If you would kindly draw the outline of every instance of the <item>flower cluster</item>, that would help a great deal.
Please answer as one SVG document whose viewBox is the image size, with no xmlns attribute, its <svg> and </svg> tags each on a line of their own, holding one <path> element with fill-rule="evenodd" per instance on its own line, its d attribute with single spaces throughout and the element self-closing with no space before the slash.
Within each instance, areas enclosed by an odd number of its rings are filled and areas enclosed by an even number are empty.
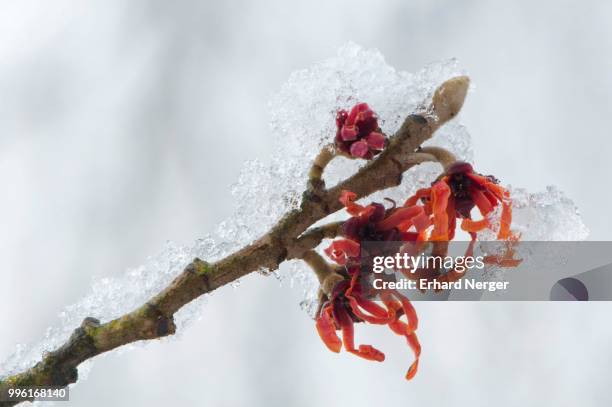
<svg viewBox="0 0 612 407">
<path fill-rule="evenodd" d="M 359 281 L 360 267 L 349 267 L 347 271 L 347 278 L 336 284 L 331 295 L 328 300 L 322 307 L 319 315 L 316 320 L 317 331 L 325 344 L 331 351 L 339 353 L 343 345 L 347 351 L 368 360 L 383 362 L 385 358 L 384 353 L 370 345 L 360 345 L 356 349 L 354 342 L 354 323 L 361 322 L 367 322 L 373 324 L 386 325 L 395 333 L 406 338 L 408 344 L 415 354 L 415 359 L 406 373 L 406 380 L 412 379 L 416 373 L 421 351 L 421 347 L 415 332 L 418 325 L 418 319 L 414 308 L 408 299 L 396 291 L 389 292 L 382 295 L 384 307 L 370 300 L 363 295 Z M 339 329 L 342 334 L 342 342 L 335 331 Z M 406 315 L 406 321 L 401 320 L 402 315 Z"/>
<path fill-rule="evenodd" d="M 340 239 L 335 240 L 325 251 L 326 255 L 337 264 L 344 267 L 343 278 L 335 285 L 322 306 L 316 320 L 317 331 L 330 351 L 339 352 L 342 346 L 349 352 L 369 360 L 384 361 L 384 354 L 370 345 L 354 346 L 354 323 L 363 322 L 388 325 L 393 332 L 405 337 L 416 358 L 405 377 L 409 380 L 416 374 L 421 348 L 415 333 L 418 322 L 416 312 L 408 299 L 395 290 L 388 290 L 379 294 L 384 307 L 369 299 L 362 291 L 360 267 L 361 242 L 432 242 L 435 253 L 443 255 L 448 246 L 447 242 L 454 239 L 457 219 L 461 219 L 461 228 L 471 234 L 472 240 L 468 248 L 468 254 L 472 251 L 476 233 L 485 229 L 493 229 L 496 223 L 491 218 L 497 205 L 502 206 L 497 235 L 499 240 L 513 240 L 517 238 L 510 232 L 511 216 L 511 204 L 508 192 L 500 186 L 495 178 L 476 173 L 470 164 L 456 161 L 430 187 L 419 190 L 400 207 L 387 208 L 378 202 L 365 206 L 355 203 L 357 195 L 349 191 L 343 191 L 339 199 L 351 217 L 343 223 Z M 443 275 L 435 270 L 429 277 L 452 281 L 462 276 L 452 270 Z M 475 206 L 481 212 L 483 220 L 472 220 L 471 213 Z M 337 336 L 336 330 L 341 330 L 343 340 Z M 432 270 L 421 270 L 426 273 Z M 405 314 L 406 320 L 401 319 Z"/>
<path fill-rule="evenodd" d="M 386 137 L 380 130 L 377 117 L 373 110 L 365 103 L 359 103 L 352 108 L 349 112 L 342 110 L 338 111 L 336 118 L 337 131 L 335 140 L 335 144 L 338 151 L 350 157 L 355 158 L 371 159 L 377 154 L 384 149 L 386 142 Z"/>
<path fill-rule="evenodd" d="M 356 194 L 349 191 L 343 191 L 340 200 L 352 217 L 343 223 L 341 235 L 345 238 L 334 241 L 324 252 L 337 264 L 345 266 L 344 279 L 335 285 L 327 301 L 323 305 L 316 321 L 318 333 L 328 348 L 335 352 L 339 352 L 343 344 L 347 351 L 369 360 L 383 361 L 385 356 L 382 352 L 370 345 L 361 345 L 355 349 L 354 340 L 354 323 L 364 322 L 381 325 L 386 325 L 396 334 L 404 337 L 415 355 L 415 359 L 406 373 L 406 379 L 410 380 L 416 374 L 421 348 L 416 333 L 418 320 L 415 309 L 407 298 L 394 289 L 380 295 L 384 307 L 371 300 L 363 293 L 360 278 L 360 243 L 364 241 L 415 241 L 422 237 L 431 223 L 423 207 L 418 205 L 399 208 L 387 208 L 378 202 L 365 206 L 355 203 Z M 342 333 L 342 342 L 336 334 L 338 328 Z M 407 231 L 412 227 L 415 231 Z M 404 315 L 406 320 L 401 320 Z"/>
</svg>

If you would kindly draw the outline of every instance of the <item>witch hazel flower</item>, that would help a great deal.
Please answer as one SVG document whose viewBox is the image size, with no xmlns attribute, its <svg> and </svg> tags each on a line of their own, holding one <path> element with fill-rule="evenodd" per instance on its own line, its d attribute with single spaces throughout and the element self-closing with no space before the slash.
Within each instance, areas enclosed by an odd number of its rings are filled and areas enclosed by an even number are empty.
<svg viewBox="0 0 612 407">
<path fill-rule="evenodd" d="M 380 305 L 371 299 L 363 292 L 361 279 L 360 260 L 361 243 L 365 241 L 389 242 L 394 241 L 415 241 L 423 238 L 423 234 L 431 224 L 422 206 L 416 205 L 409 208 L 387 208 L 378 202 L 365 206 L 355 203 L 356 193 L 343 190 L 340 200 L 352 216 L 343 223 L 341 234 L 343 238 L 334 241 L 324 252 L 341 267 L 333 273 L 334 279 L 322 304 L 316 320 L 317 331 L 326 346 L 332 351 L 338 353 L 344 345 L 345 350 L 365 359 L 382 362 L 385 358 L 384 353 L 370 345 L 354 346 L 354 324 L 362 322 L 380 325 L 387 325 L 392 332 L 405 338 L 415 357 L 405 376 L 408 381 L 416 374 L 421 351 L 421 346 L 415 333 L 418 323 L 416 311 L 408 299 L 396 290 L 388 290 L 378 295 L 384 306 Z M 407 232 L 413 226 L 417 232 Z M 341 331 L 342 341 L 337 334 L 337 330 Z M 401 320 L 404 315 L 406 320 Z"/>
<path fill-rule="evenodd" d="M 362 322 L 379 325 L 387 325 L 392 332 L 405 338 L 415 357 L 405 376 L 408 381 L 416 375 L 421 350 L 421 346 L 415 333 L 418 323 L 416 311 L 408 299 L 395 290 L 381 295 L 384 307 L 369 299 L 363 294 L 359 280 L 360 271 L 358 266 L 346 268 L 346 274 L 342 280 L 335 285 L 329 298 L 322 306 L 316 321 L 316 328 L 323 342 L 332 352 L 339 353 L 344 345 L 346 351 L 368 360 L 381 362 L 385 360 L 385 354 L 371 345 L 360 345 L 355 348 L 354 329 L 354 324 Z M 337 329 L 342 333 L 342 341 L 337 334 Z M 405 315 L 406 321 L 400 318 Z"/>
<path fill-rule="evenodd" d="M 339 265 L 343 265 L 359 262 L 361 242 L 366 241 L 374 242 L 409 241 L 424 240 L 426 230 L 430 227 L 431 222 L 424 206 L 417 205 L 387 208 L 379 203 L 374 203 L 364 206 L 355 203 L 356 194 L 350 191 L 341 191 L 340 201 L 346 208 L 351 217 L 343 223 L 341 233 L 342 239 L 335 240 L 325 251 L 326 255 Z"/>
<path fill-rule="evenodd" d="M 378 123 L 378 119 L 374 111 L 369 107 L 367 103 L 359 103 L 352 108 L 349 112 L 342 110 L 338 111 L 336 118 L 337 131 L 335 139 L 335 145 L 338 151 L 346 156 L 353 158 L 371 159 L 383 150 L 386 144 L 387 139 L 380 129 Z"/>
<path fill-rule="evenodd" d="M 476 240 L 476 233 L 486 229 L 493 230 L 494 224 L 491 218 L 496 207 L 502 205 L 497 236 L 498 240 L 515 240 L 519 237 L 511 232 L 510 227 L 512 219 L 512 213 L 511 200 L 508 191 L 499 185 L 499 181 L 494 176 L 484 176 L 474 171 L 472 165 L 465 162 L 457 161 L 449 166 L 439 179 L 434 182 L 431 187 L 418 190 L 415 194 L 406 201 L 405 206 L 410 207 L 421 201 L 427 214 L 431 216 L 433 227 L 428 240 L 437 241 L 449 241 L 454 239 L 457 219 L 462 219 L 461 229 L 471 234 L 472 240 Z M 472 220 L 471 213 L 475 206 L 484 218 L 479 220 Z"/>
</svg>

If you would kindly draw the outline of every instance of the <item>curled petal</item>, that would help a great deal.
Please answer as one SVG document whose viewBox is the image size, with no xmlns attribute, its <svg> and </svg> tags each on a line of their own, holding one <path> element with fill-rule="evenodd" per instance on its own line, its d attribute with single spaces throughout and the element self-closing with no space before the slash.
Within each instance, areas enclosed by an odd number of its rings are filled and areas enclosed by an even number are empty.
<svg viewBox="0 0 612 407">
<path fill-rule="evenodd" d="M 349 258 L 355 258 L 359 257 L 360 253 L 360 244 L 352 240 L 348 239 L 334 240 L 329 247 L 324 250 L 325 254 L 331 259 L 337 263 L 341 265 L 346 264 Z"/>
<path fill-rule="evenodd" d="M 486 196 L 481 190 L 474 188 L 473 187 L 470 194 L 472 199 L 476 205 L 483 216 L 487 216 L 493 209 L 494 205 L 493 206 Z"/>
<path fill-rule="evenodd" d="M 462 223 L 461 224 L 461 229 L 467 232 L 471 232 L 475 233 L 480 231 L 488 227 L 489 223 L 488 219 L 485 219 L 487 218 L 476 221 L 469 219 L 463 219 Z"/>
<path fill-rule="evenodd" d="M 389 314 L 385 308 L 379 305 L 372 301 L 362 298 L 358 297 L 357 300 L 359 306 L 371 314 L 380 318 L 388 318 Z"/>
<path fill-rule="evenodd" d="M 403 221 L 411 219 L 419 215 L 424 213 L 423 207 L 414 205 L 416 206 L 404 207 L 400 208 L 393 211 L 391 215 L 376 224 L 377 229 L 382 231 L 389 230 L 397 226 Z"/>
<path fill-rule="evenodd" d="M 417 190 L 415 194 L 407 200 L 404 204 L 404 206 L 412 206 L 418 203 L 419 200 L 423 198 L 429 198 L 431 194 L 431 188 L 423 188 L 418 190 Z"/>
<path fill-rule="evenodd" d="M 431 226 L 431 221 L 429 215 L 428 215 L 423 212 L 423 213 L 418 215 L 412 219 L 412 221 L 418 233 L 425 230 Z"/>
<path fill-rule="evenodd" d="M 486 190 L 486 189 L 482 191 L 485 196 L 488 200 L 492 207 L 496 207 L 498 203 L 498 200 L 494 194 L 488 190 Z"/>
<path fill-rule="evenodd" d="M 448 215 L 446 210 L 451 192 L 450 188 L 446 182 L 438 181 L 431 187 L 432 204 L 432 208 L 434 220 L 434 228 L 429 239 L 433 240 L 448 240 L 448 234 L 449 222 Z"/>
<path fill-rule="evenodd" d="M 421 352 L 421 346 L 415 333 L 406 336 L 407 341 L 415 356 L 415 360 L 414 361 L 409 368 L 405 376 L 406 380 L 411 380 L 416 374 L 418 369 L 418 365 Z"/>
<path fill-rule="evenodd" d="M 507 191 L 501 186 L 488 180 L 484 183 L 484 187 L 489 191 L 500 201 L 502 201 L 509 198 L 509 196 L 508 191 Z"/>
<path fill-rule="evenodd" d="M 351 309 L 357 317 L 369 323 L 382 325 L 390 322 L 391 320 L 385 309 L 372 302 L 362 298 L 359 296 L 351 296 L 347 295 Z M 362 309 L 368 312 L 368 313 L 363 312 Z"/>
<path fill-rule="evenodd" d="M 490 180 L 483 176 L 474 172 L 464 174 L 476 184 L 480 186 L 485 186 L 485 184 L 490 183 Z"/>
<path fill-rule="evenodd" d="M 418 327 L 418 319 L 416 311 L 413 306 L 409 299 L 404 296 L 396 291 L 392 294 L 400 301 L 404 314 L 406 315 L 407 321 L 406 334 L 411 333 L 415 331 Z"/>
<path fill-rule="evenodd" d="M 385 360 L 385 354 L 371 345 L 360 345 L 358 350 L 348 351 L 359 356 L 367 360 L 376 361 L 381 362 Z"/>
<path fill-rule="evenodd" d="M 322 313 L 316 321 L 316 327 L 319 335 L 324 343 L 332 352 L 339 353 L 342 347 L 342 343 L 339 337 L 337 336 L 335 327 L 334 322 L 330 314 L 331 308 L 329 305 Z"/>
<path fill-rule="evenodd" d="M 383 302 L 387 308 L 389 316 L 392 317 L 392 321 L 388 325 L 393 332 L 399 335 L 405 335 L 408 331 L 407 324 L 400 320 L 401 314 L 397 312 L 403 309 L 401 303 L 392 298 L 390 294 L 387 294 L 381 297 Z"/>
<path fill-rule="evenodd" d="M 350 316 L 342 304 L 334 303 L 333 312 L 334 318 L 340 327 L 342 334 L 342 341 L 346 350 L 350 352 L 355 352 L 356 350 L 354 346 L 354 328 L 353 323 Z"/>
<path fill-rule="evenodd" d="M 350 204 L 354 204 L 355 199 L 357 198 L 357 194 L 351 191 L 347 190 L 342 190 L 339 199 L 340 203 L 341 203 L 345 206 L 349 206 Z"/>
<path fill-rule="evenodd" d="M 354 202 L 357 197 L 356 193 L 346 190 L 342 190 L 339 199 L 340 203 L 346 207 L 348 213 L 354 216 L 360 214 L 365 208 L 361 205 L 357 204 Z"/>
<path fill-rule="evenodd" d="M 398 335 L 406 335 L 409 330 L 407 324 L 404 322 L 398 319 L 396 319 L 388 324 L 388 325 L 393 332 Z"/>
<path fill-rule="evenodd" d="M 510 204 L 504 200 L 502 203 L 502 211 L 500 219 L 500 229 L 498 233 L 498 239 L 502 240 L 507 239 L 512 237 L 510 230 L 511 221 L 512 217 L 512 209 Z"/>
<path fill-rule="evenodd" d="M 355 348 L 354 341 L 354 328 L 353 323 L 346 309 L 341 305 L 336 305 L 334 308 L 334 313 L 342 331 L 343 342 L 345 349 L 349 352 L 368 360 L 384 362 L 385 354 L 370 345 L 360 345 L 358 349 Z"/>
<path fill-rule="evenodd" d="M 408 325 L 398 319 L 388 324 L 392 331 L 398 335 L 405 337 L 409 346 L 415 355 L 415 359 L 409 368 L 405 376 L 407 380 L 411 380 L 415 375 L 417 371 L 421 351 L 421 347 L 416 334 L 408 329 Z M 397 302 L 387 297 L 382 299 L 390 310 L 398 310 L 402 306 Z"/>
</svg>

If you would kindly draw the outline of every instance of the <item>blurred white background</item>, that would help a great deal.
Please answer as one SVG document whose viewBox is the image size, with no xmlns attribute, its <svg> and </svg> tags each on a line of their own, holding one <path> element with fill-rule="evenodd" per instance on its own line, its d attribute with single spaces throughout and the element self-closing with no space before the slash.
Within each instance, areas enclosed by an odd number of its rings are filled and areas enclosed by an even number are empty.
<svg viewBox="0 0 612 407">
<path fill-rule="evenodd" d="M 161 250 L 166 239 L 188 244 L 230 214 L 229 190 L 246 158 L 267 158 L 271 151 L 266 102 L 293 71 L 333 55 L 347 40 L 382 51 L 391 65 L 411 72 L 434 60 L 457 57 L 470 74 L 477 89 L 470 94 L 461 119 L 473 136 L 477 168 L 508 183 L 537 191 L 554 182 L 578 204 L 594 240 L 611 240 L 609 173 L 612 142 L 609 133 L 612 110 L 612 2 L 525 1 L 505 2 L 465 1 L 222 1 L 38 1 L 0 2 L 0 305 L 0 360 L 12 352 L 16 344 L 39 339 L 61 309 L 87 293 L 92 278 L 119 274 Z M 98 358 L 89 377 L 74 389 L 69 406 L 206 405 L 216 406 L 411 405 L 610 405 L 609 367 L 612 362 L 610 304 L 494 303 L 460 304 L 418 304 L 424 350 L 420 372 L 412 383 L 402 379 L 412 357 L 403 341 L 379 329 L 358 328 L 360 341 L 379 345 L 388 354 L 386 363 L 374 364 L 343 354 L 330 354 L 320 342 L 311 320 L 299 308 L 301 290 L 279 285 L 275 279 L 253 275 L 237 289 L 220 289 L 206 305 L 202 317 L 181 338 Z"/>
</svg>

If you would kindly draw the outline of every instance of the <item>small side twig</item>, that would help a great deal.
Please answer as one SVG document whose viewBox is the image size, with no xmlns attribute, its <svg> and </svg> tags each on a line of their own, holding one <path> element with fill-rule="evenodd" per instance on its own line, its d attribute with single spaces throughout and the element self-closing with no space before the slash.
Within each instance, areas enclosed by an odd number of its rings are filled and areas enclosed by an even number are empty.
<svg viewBox="0 0 612 407">
<path fill-rule="evenodd" d="M 439 162 L 445 170 L 451 165 L 457 161 L 456 156 L 451 152 L 441 147 L 433 146 L 427 146 L 419 149 L 419 153 L 428 154 L 433 157 L 435 161 Z"/>
<path fill-rule="evenodd" d="M 320 191 L 325 189 L 325 184 L 322 178 L 324 171 L 326 167 L 336 155 L 334 144 L 330 144 L 323 147 L 317 156 L 314 160 L 308 175 L 308 189 L 311 191 Z"/>
</svg>

